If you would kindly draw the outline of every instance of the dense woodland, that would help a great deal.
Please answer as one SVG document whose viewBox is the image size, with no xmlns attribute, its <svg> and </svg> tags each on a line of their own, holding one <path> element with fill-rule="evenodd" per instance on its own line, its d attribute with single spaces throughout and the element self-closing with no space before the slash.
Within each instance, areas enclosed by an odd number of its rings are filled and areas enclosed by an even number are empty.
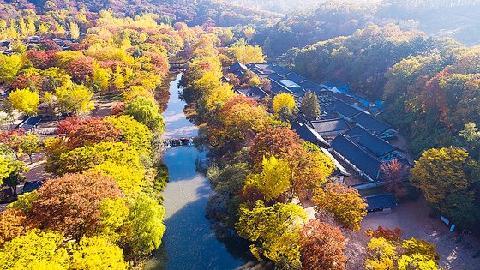
<svg viewBox="0 0 480 270">
<path fill-rule="evenodd" d="M 479 120 L 477 97 L 479 89 L 479 48 L 466 46 L 452 39 L 432 38 L 421 32 L 415 31 L 403 31 L 397 26 L 389 24 L 385 26 L 370 25 L 345 37 L 338 37 L 318 42 L 300 49 L 291 49 L 285 58 L 299 73 L 320 82 L 331 81 L 341 84 L 347 84 L 353 92 L 374 100 L 384 100 L 384 111 L 381 116 L 399 130 L 407 139 L 409 148 L 416 157 L 424 151 L 434 147 L 463 147 L 464 151 L 457 148 L 451 151 L 463 151 L 470 157 L 462 159 L 468 166 L 458 170 L 465 182 L 459 189 L 452 190 L 444 195 L 443 199 L 462 194 L 469 198 L 451 197 L 449 201 L 431 201 L 435 208 L 452 217 L 454 211 L 458 216 L 454 219 L 465 228 L 476 230 L 479 219 L 478 211 L 473 207 L 478 201 L 480 193 L 476 184 L 478 175 L 476 171 L 476 165 L 472 165 L 478 157 L 477 148 L 478 132 L 476 125 Z M 436 177 L 432 186 L 417 185 L 425 191 L 436 189 L 435 183 L 446 179 Z M 461 209 L 453 210 L 449 207 L 457 208 L 460 200 L 462 204 Z M 433 152 L 425 152 L 421 157 L 430 158 L 422 156 Z"/>
<path fill-rule="evenodd" d="M 0 132 L 1 151 L 0 162 L 2 186 L 9 186 L 15 195 L 16 186 L 26 180 L 23 175 L 27 167 L 25 157 L 40 153 L 46 156 L 45 170 L 53 176 L 37 190 L 21 195 L 0 214 L 1 230 L 0 264 L 2 269 L 124 269 L 141 265 L 144 259 L 160 246 L 165 228 L 161 192 L 166 182 L 166 172 L 159 162 L 160 139 L 164 126 L 161 110 L 164 93 L 160 88 L 169 71 L 168 55 L 173 55 L 184 46 L 184 42 L 194 38 L 199 30 L 188 30 L 186 25 L 169 26 L 157 23 L 158 16 L 146 15 L 130 18 L 116 17 L 105 10 L 93 21 L 69 21 L 69 31 L 60 34 L 57 28 L 48 28 L 44 34 L 40 31 L 43 22 L 28 17 L 19 17 L 16 27 L 9 26 L 15 46 L 12 55 L 0 55 L 0 80 L 9 97 L 3 100 L 3 109 L 10 113 L 18 112 L 28 116 L 40 115 L 60 120 L 53 135 L 41 138 L 37 134 L 18 129 Z M 89 116 L 99 96 L 116 97 L 117 101 L 112 115 Z M 64 50 L 48 37 L 63 37 L 71 37 L 70 50 Z M 45 38 L 37 44 L 25 46 L 22 37 L 37 33 Z M 79 40 L 79 31 L 86 34 Z M 82 13 L 76 13 L 76 18 L 82 18 Z"/>
</svg>

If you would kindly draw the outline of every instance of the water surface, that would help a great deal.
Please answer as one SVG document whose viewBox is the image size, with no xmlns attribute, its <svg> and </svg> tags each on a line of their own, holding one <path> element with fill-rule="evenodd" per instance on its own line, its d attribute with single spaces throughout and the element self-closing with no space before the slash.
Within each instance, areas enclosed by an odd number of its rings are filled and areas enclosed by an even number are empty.
<svg viewBox="0 0 480 270">
<path fill-rule="evenodd" d="M 167 229 L 163 239 L 163 244 L 154 261 L 150 262 L 147 268 L 154 269 L 179 270 L 211 270 L 216 269 L 223 270 L 234 269 L 244 264 L 242 259 L 231 254 L 223 242 L 217 239 L 210 222 L 206 217 L 206 207 L 211 190 L 209 182 L 204 175 L 196 170 L 196 163 L 200 160 L 204 160 L 206 155 L 193 146 L 184 146 L 167 149 L 164 155 L 164 164 L 168 167 L 169 181 L 164 192 L 164 204 L 166 208 L 165 222 Z M 164 114 L 166 125 L 165 138 L 174 138 L 191 137 L 197 135 L 199 129 L 185 118 L 183 111 L 185 104 L 178 96 L 179 89 L 177 84 L 181 78 L 181 73 L 170 85 L 170 99 Z M 235 247 L 235 242 L 227 245 Z"/>
</svg>

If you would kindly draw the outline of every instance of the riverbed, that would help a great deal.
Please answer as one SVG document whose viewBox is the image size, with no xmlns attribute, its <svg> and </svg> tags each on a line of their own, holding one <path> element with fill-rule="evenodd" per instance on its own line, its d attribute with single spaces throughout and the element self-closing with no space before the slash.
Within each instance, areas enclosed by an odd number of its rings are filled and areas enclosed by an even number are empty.
<svg viewBox="0 0 480 270">
<path fill-rule="evenodd" d="M 234 269 L 244 264 L 244 260 L 232 254 L 223 242 L 217 239 L 211 223 L 206 217 L 206 207 L 208 199 L 212 192 L 210 185 L 204 174 L 198 172 L 196 164 L 206 159 L 206 153 L 193 146 L 180 146 L 166 149 L 163 160 L 168 169 L 169 181 L 163 194 L 166 209 L 165 224 L 167 228 L 161 249 L 157 253 L 155 259 L 148 263 L 147 269 L 186 270 L 204 270 L 219 269 L 223 270 Z M 166 124 L 165 139 L 192 137 L 198 135 L 198 128 L 188 120 L 183 112 L 185 102 L 179 98 L 179 93 L 182 89 L 177 85 L 183 75 L 179 74 L 170 84 L 170 98 L 164 116 Z M 235 247 L 235 243 L 226 243 L 230 247 Z"/>
</svg>

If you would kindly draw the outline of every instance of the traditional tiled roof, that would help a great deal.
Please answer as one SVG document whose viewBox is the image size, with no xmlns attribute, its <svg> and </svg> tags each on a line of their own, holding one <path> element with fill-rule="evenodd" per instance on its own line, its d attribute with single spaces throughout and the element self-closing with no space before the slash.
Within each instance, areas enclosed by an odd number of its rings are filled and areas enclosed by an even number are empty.
<svg viewBox="0 0 480 270">
<path fill-rule="evenodd" d="M 292 71 L 288 69 L 277 65 L 271 65 L 270 68 L 272 70 L 276 73 L 282 76 L 285 76 L 291 72 Z"/>
<path fill-rule="evenodd" d="M 298 84 L 299 84 L 305 81 L 306 80 L 307 80 L 306 78 L 294 72 L 289 73 L 286 77 L 289 80 L 296 82 Z"/>
<path fill-rule="evenodd" d="M 333 102 L 333 110 L 339 114 L 344 117 L 351 118 L 359 114 L 362 111 L 360 111 L 352 106 L 340 100 L 336 99 Z"/>
<path fill-rule="evenodd" d="M 328 143 L 313 129 L 309 127 L 304 123 L 292 122 L 291 127 L 299 136 L 302 139 L 309 142 L 317 144 L 320 143 L 328 147 Z"/>
<path fill-rule="evenodd" d="M 270 73 L 272 74 L 268 74 L 268 78 L 271 80 L 276 81 L 280 81 L 285 79 L 285 78 L 281 76 L 276 73 Z"/>
<path fill-rule="evenodd" d="M 279 83 L 275 81 L 272 81 L 271 84 L 271 89 L 274 94 L 289 92 L 287 93 L 291 92 L 285 87 Z"/>
<path fill-rule="evenodd" d="M 244 74 L 248 69 L 245 65 L 239 62 L 236 62 L 229 67 L 228 72 L 232 73 L 238 76 L 243 76 Z"/>
<path fill-rule="evenodd" d="M 346 120 L 339 118 L 335 118 L 337 119 L 322 120 L 318 121 L 312 121 L 310 122 L 316 132 L 322 136 L 335 136 L 348 130 L 350 127 L 346 121 Z"/>
<path fill-rule="evenodd" d="M 378 137 L 370 133 L 361 127 L 357 126 L 343 134 L 347 137 L 352 141 L 359 145 L 371 153 L 378 158 L 380 158 L 396 150 L 392 145 Z"/>
<path fill-rule="evenodd" d="M 339 135 L 332 141 L 331 145 L 334 151 L 336 152 L 344 158 L 351 164 L 366 175 L 372 180 L 374 181 L 378 180 L 380 174 L 381 162 L 373 156 L 361 148 L 353 142 L 343 135 Z"/>
<path fill-rule="evenodd" d="M 318 92 L 323 90 L 323 87 L 321 85 L 311 81 L 307 80 L 300 83 L 301 88 L 302 87 L 307 91 Z"/>
<path fill-rule="evenodd" d="M 267 95 L 267 93 L 260 88 L 258 87 L 247 87 L 249 88 L 244 88 L 236 89 L 235 91 L 248 97 L 250 97 L 256 99 L 262 99 L 266 97 Z"/>
<path fill-rule="evenodd" d="M 352 120 L 359 125 L 370 132 L 376 134 L 381 134 L 387 130 L 392 128 L 387 124 L 377 119 L 373 116 L 370 114 L 363 112 L 361 112 L 361 113 L 355 116 Z"/>
<path fill-rule="evenodd" d="M 397 204 L 396 200 L 392 193 L 390 194 L 386 193 L 388 194 L 383 194 L 373 195 L 365 197 L 368 206 L 366 211 L 382 210 L 388 208 L 392 208 L 396 206 Z"/>
</svg>

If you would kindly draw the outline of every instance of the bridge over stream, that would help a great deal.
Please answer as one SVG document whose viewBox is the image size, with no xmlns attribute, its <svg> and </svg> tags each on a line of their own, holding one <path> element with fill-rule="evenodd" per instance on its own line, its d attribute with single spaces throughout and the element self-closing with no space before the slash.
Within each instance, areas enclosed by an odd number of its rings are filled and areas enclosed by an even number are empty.
<svg viewBox="0 0 480 270">
<path fill-rule="evenodd" d="M 169 138 L 164 140 L 163 143 L 165 148 L 177 147 L 184 146 L 193 146 L 195 137 L 184 137 L 182 138 Z"/>
</svg>

